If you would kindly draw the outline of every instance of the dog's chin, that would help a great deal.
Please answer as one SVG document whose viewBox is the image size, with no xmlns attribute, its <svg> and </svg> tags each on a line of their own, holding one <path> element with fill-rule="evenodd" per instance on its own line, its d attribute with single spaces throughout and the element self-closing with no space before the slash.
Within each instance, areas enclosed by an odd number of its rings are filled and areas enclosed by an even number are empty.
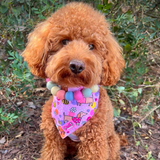
<svg viewBox="0 0 160 160">
<path fill-rule="evenodd" d="M 57 84 L 58 84 L 65 87 L 81 87 L 79 86 L 87 87 L 91 87 L 93 85 L 92 76 L 91 74 L 87 73 L 84 71 L 80 72 L 82 73 L 76 74 L 71 73 L 73 72 L 67 71 L 63 71 L 59 73 L 57 77 Z"/>
</svg>

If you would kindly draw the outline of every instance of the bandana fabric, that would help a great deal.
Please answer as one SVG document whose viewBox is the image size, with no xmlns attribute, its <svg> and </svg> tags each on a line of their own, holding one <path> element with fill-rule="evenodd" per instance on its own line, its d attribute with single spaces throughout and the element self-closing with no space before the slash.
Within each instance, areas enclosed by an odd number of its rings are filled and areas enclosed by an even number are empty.
<svg viewBox="0 0 160 160">
<path fill-rule="evenodd" d="M 90 97 L 81 99 L 82 100 L 76 101 L 77 100 L 68 101 L 64 99 L 62 100 L 57 99 L 57 98 L 55 95 L 53 99 L 51 113 L 57 128 L 58 129 L 60 134 L 63 139 L 68 136 L 73 135 L 72 133 L 76 130 L 82 126 L 93 116 L 96 110 L 98 105 L 99 95 L 99 91 L 95 93 L 92 93 Z M 84 88 L 80 87 L 78 88 L 68 88 L 68 91 L 74 91 L 81 90 Z"/>
</svg>

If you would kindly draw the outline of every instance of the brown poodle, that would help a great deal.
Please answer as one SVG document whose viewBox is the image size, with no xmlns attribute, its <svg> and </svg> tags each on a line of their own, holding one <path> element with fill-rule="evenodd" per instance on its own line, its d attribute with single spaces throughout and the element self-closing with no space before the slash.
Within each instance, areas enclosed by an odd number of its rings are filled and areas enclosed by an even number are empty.
<svg viewBox="0 0 160 160">
<path fill-rule="evenodd" d="M 96 84 L 100 85 L 109 86 L 116 84 L 124 67 L 124 61 L 121 54 L 121 49 L 109 29 L 109 25 L 106 21 L 103 15 L 86 4 L 73 2 L 56 11 L 52 16 L 45 21 L 37 25 L 33 32 L 29 34 L 27 47 L 23 53 L 23 57 L 28 64 L 32 73 L 37 76 L 49 79 L 60 86 L 67 87 L 77 87 L 82 86 L 88 88 Z M 99 100 L 97 109 L 94 115 L 81 127 L 74 132 L 74 135 L 79 138 L 79 142 L 74 142 L 68 137 L 62 139 L 51 115 L 51 109 L 53 98 L 53 96 L 47 101 L 43 107 L 42 116 L 42 122 L 40 126 L 43 131 L 45 141 L 41 153 L 41 160 L 62 160 L 69 154 L 74 156 L 80 160 L 119 160 L 119 150 L 120 146 L 119 139 L 114 130 L 113 120 L 112 122 L 113 115 L 113 111 L 111 103 L 105 89 L 100 86 L 99 93 Z"/>
</svg>

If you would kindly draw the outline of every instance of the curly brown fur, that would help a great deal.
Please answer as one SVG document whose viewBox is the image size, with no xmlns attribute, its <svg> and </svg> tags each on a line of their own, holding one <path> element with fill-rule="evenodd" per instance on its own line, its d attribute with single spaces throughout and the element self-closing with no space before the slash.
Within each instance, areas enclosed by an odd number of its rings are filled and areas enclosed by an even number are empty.
<svg viewBox="0 0 160 160">
<path fill-rule="evenodd" d="M 90 87 L 95 84 L 107 85 L 108 86 L 113 85 L 117 82 L 124 67 L 124 61 L 121 54 L 121 49 L 109 29 L 109 25 L 106 21 L 104 16 L 87 4 L 74 2 L 67 5 L 58 10 L 49 18 L 45 21 L 37 25 L 33 32 L 29 34 L 27 47 L 23 53 L 24 58 L 27 62 L 33 74 L 45 78 L 49 78 L 54 82 L 64 87 L 75 87 L 79 86 Z M 43 107 L 41 128 L 44 134 L 45 140 L 41 155 L 41 160 L 63 160 L 68 153 L 76 156 L 80 160 L 118 160 L 119 144 L 119 139 L 114 130 L 113 121 L 112 123 L 113 113 L 112 106 L 106 91 L 102 88 L 100 88 L 100 97 L 97 111 L 89 121 L 73 133 L 80 138 L 80 142 L 74 142 L 68 138 L 62 139 L 54 123 L 54 121 L 51 115 L 51 105 L 53 100 L 52 96 L 50 99 Z M 69 62 L 72 60 L 77 60 L 81 61 L 85 64 L 85 68 L 80 74 L 74 74 L 69 68 Z M 68 44 L 64 45 L 61 42 L 65 39 L 69 40 Z M 89 49 L 89 44 L 94 44 L 95 48 L 92 50 Z"/>
</svg>

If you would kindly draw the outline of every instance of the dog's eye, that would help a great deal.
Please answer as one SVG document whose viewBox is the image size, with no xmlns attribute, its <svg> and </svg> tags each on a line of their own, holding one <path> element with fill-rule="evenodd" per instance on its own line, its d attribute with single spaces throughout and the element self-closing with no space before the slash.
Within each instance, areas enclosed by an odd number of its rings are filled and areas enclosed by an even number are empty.
<svg viewBox="0 0 160 160">
<path fill-rule="evenodd" d="M 69 40 L 67 39 L 65 39 L 61 41 L 63 45 L 67 45 L 69 42 Z"/>
<path fill-rule="evenodd" d="M 89 50 L 93 50 L 95 47 L 93 44 L 89 44 Z"/>
</svg>

